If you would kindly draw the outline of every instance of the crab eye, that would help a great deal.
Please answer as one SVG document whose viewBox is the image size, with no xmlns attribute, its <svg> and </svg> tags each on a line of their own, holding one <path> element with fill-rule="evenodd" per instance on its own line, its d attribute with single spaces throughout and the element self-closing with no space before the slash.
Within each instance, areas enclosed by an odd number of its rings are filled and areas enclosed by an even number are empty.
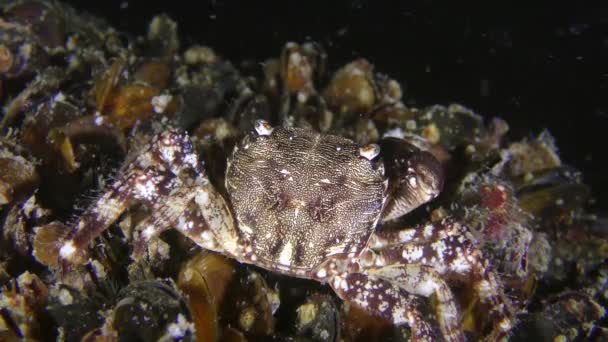
<svg viewBox="0 0 608 342">
<path fill-rule="evenodd" d="M 273 127 L 268 122 L 264 120 L 259 119 L 255 121 L 254 126 L 255 130 L 259 136 L 269 136 L 271 135 L 273 131 Z"/>
<path fill-rule="evenodd" d="M 359 155 L 371 161 L 372 160 L 379 155 L 380 151 L 380 146 L 376 144 L 369 144 L 359 148 Z"/>
</svg>

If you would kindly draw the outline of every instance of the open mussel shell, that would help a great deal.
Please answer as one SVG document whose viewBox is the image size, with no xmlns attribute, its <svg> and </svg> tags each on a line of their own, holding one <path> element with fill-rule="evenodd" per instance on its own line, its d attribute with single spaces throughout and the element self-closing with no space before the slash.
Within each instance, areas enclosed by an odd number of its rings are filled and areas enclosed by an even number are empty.
<svg viewBox="0 0 608 342">
<path fill-rule="evenodd" d="M 234 261 L 223 257 L 213 253 L 201 252 L 193 257 L 184 264 L 179 273 L 177 285 L 182 292 L 187 295 L 190 309 L 192 313 L 192 318 L 196 332 L 196 339 L 202 341 L 217 341 L 221 335 L 221 330 L 219 324 L 219 311 L 229 284 L 230 284 L 235 276 Z"/>
<path fill-rule="evenodd" d="M 188 297 L 197 339 L 205 341 L 228 337 L 235 338 L 242 335 L 248 338 L 259 339 L 269 338 L 275 331 L 275 320 L 274 315 L 280 303 L 277 291 L 270 287 L 261 274 L 246 268 L 237 268 L 235 262 L 215 253 L 201 252 L 186 262 L 179 272 L 177 285 Z"/>
</svg>

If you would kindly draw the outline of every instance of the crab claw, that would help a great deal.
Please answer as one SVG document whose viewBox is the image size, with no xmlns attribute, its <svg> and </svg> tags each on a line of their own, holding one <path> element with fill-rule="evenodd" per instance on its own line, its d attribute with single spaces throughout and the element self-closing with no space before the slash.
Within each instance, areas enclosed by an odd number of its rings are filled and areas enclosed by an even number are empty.
<svg viewBox="0 0 608 342">
<path fill-rule="evenodd" d="M 383 222 L 395 219 L 404 215 L 423 204 L 435 198 L 442 191 L 444 180 L 444 173 L 442 165 L 431 153 L 421 150 L 404 140 L 396 138 L 384 138 L 378 143 L 383 152 L 383 158 L 389 182 L 389 201 L 382 217 Z"/>
</svg>

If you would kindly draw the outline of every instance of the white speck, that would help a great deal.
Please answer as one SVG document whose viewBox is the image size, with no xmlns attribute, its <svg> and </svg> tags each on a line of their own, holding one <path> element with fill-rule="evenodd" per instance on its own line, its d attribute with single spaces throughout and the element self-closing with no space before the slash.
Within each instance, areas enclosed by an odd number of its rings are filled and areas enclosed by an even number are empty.
<svg viewBox="0 0 608 342">
<path fill-rule="evenodd" d="M 106 278 L 107 272 L 106 274 L 105 268 L 98 260 L 94 260 L 90 263 L 98 279 L 102 279 Z"/>
<path fill-rule="evenodd" d="M 328 340 L 330 335 L 329 336 L 329 332 L 326 330 L 322 330 L 319 335 L 320 336 L 322 340 Z"/>
<path fill-rule="evenodd" d="M 331 184 L 330 180 L 326 178 L 321 180 L 320 181 L 320 182 L 328 184 Z"/>
<path fill-rule="evenodd" d="M 301 63 L 302 61 L 302 55 L 299 53 L 291 53 L 289 59 L 290 63 L 297 65 Z"/>
<path fill-rule="evenodd" d="M 392 320 L 394 324 L 401 324 L 406 322 L 405 314 L 405 310 L 404 309 L 400 307 L 397 307 L 393 309 L 392 314 Z"/>
<path fill-rule="evenodd" d="M 465 259 L 461 257 L 458 257 L 454 259 L 450 265 L 450 269 L 454 272 L 463 274 L 469 271 L 470 267 L 470 265 Z"/>
<path fill-rule="evenodd" d="M 325 278 L 327 274 L 326 270 L 323 268 L 319 270 L 316 275 L 317 275 L 318 278 Z"/>
<path fill-rule="evenodd" d="M 183 274 L 184 278 L 185 281 L 189 283 L 192 279 L 194 274 L 193 270 L 187 267 Z"/>
<path fill-rule="evenodd" d="M 339 147 L 336 147 L 336 151 L 341 151 L 341 147 L 337 146 Z"/>
<path fill-rule="evenodd" d="M 505 318 L 503 318 L 499 323 L 498 325 L 501 329 L 503 331 L 508 331 L 511 329 L 512 325 L 509 319 Z"/>
<path fill-rule="evenodd" d="M 290 176 L 288 179 L 289 181 L 293 181 L 293 177 Z"/>
<path fill-rule="evenodd" d="M 201 233 L 200 236 L 203 240 L 210 241 L 212 238 L 211 234 L 207 231 L 205 231 Z"/>
<path fill-rule="evenodd" d="M 484 300 L 492 296 L 493 292 L 492 293 L 492 288 L 490 284 L 487 280 L 481 280 L 477 285 L 477 289 L 479 294 L 479 298 L 483 300 Z"/>
<path fill-rule="evenodd" d="M 206 206 L 209 200 L 208 195 L 206 191 L 200 191 L 196 197 L 195 198 L 196 203 L 199 205 Z"/>
<path fill-rule="evenodd" d="M 72 240 L 65 242 L 64 245 L 60 248 L 59 255 L 64 259 L 68 259 L 73 255 L 76 250 L 76 249 Z"/>
<path fill-rule="evenodd" d="M 437 284 L 430 279 L 426 278 L 422 278 L 416 285 L 415 288 L 415 293 L 422 296 L 428 297 L 432 295 L 436 290 L 436 286 Z"/>
<path fill-rule="evenodd" d="M 432 235 L 434 230 L 434 226 L 432 225 L 428 225 L 424 227 L 423 234 L 425 238 L 430 238 Z"/>
<path fill-rule="evenodd" d="M 304 103 L 306 102 L 308 98 L 307 94 L 303 92 L 299 92 L 297 96 L 297 99 L 299 103 Z"/>
<path fill-rule="evenodd" d="M 343 289 L 344 291 L 348 291 L 349 290 L 349 286 L 347 281 L 345 280 L 347 279 L 339 278 L 341 279 L 339 285 L 339 287 Z"/>
<path fill-rule="evenodd" d="M 398 235 L 400 242 L 407 242 L 412 240 L 416 232 L 414 229 L 407 229 L 399 232 Z"/>
<path fill-rule="evenodd" d="M 59 298 L 59 302 L 63 305 L 69 305 L 73 303 L 73 297 L 69 291 L 67 289 L 63 288 L 60 291 L 58 298 Z"/>
<path fill-rule="evenodd" d="M 158 95 L 160 96 L 156 96 L 152 97 L 151 102 L 155 112 L 159 114 L 163 113 L 166 109 L 167 106 L 172 99 L 172 95 Z"/>
<path fill-rule="evenodd" d="M 143 198 L 148 199 L 152 199 L 157 193 L 155 184 L 151 181 L 147 181 L 142 183 L 141 182 L 137 182 L 135 186 L 137 193 Z"/>
<path fill-rule="evenodd" d="M 94 120 L 94 124 L 97 126 L 99 126 L 103 124 L 104 120 L 103 116 L 99 115 L 97 116 L 96 116 Z"/>
<path fill-rule="evenodd" d="M 287 242 L 281 251 L 279 257 L 279 263 L 283 265 L 288 266 L 291 264 L 291 259 L 293 251 L 293 247 L 291 243 L 292 242 Z"/>
<path fill-rule="evenodd" d="M 194 331 L 193 323 L 190 322 L 180 313 L 177 318 L 177 321 L 170 324 L 167 328 L 167 333 L 173 338 L 181 338 L 185 337 L 188 332 Z"/>
<path fill-rule="evenodd" d="M 403 139 L 405 136 L 405 134 L 402 129 L 398 127 L 399 128 L 394 128 L 386 131 L 383 135 L 383 137 L 393 137 Z"/>
<path fill-rule="evenodd" d="M 148 240 L 153 236 L 154 232 L 154 226 L 150 225 L 143 230 L 142 234 L 146 240 Z"/>
<path fill-rule="evenodd" d="M 440 260 L 443 260 L 445 254 L 448 249 L 448 247 L 445 243 L 444 241 L 438 241 L 436 242 L 431 244 L 432 249 L 434 250 Z"/>
<path fill-rule="evenodd" d="M 253 231 L 249 226 L 242 224 L 238 227 L 240 227 L 240 230 L 250 235 L 253 234 Z"/>
<path fill-rule="evenodd" d="M 62 102 L 66 100 L 66 99 L 65 95 L 61 92 L 59 92 L 54 96 L 53 101 L 58 101 Z"/>
<path fill-rule="evenodd" d="M 406 129 L 411 130 L 415 130 L 417 126 L 416 121 L 414 120 L 407 120 L 406 123 Z"/>
<path fill-rule="evenodd" d="M 288 175 L 289 174 L 291 173 L 285 169 L 282 169 L 280 172 L 280 173 Z"/>
<path fill-rule="evenodd" d="M 190 165 L 193 167 L 196 167 L 198 162 L 197 158 L 195 154 L 187 154 L 183 159 L 183 163 Z"/>
<path fill-rule="evenodd" d="M 169 147 L 164 146 L 159 149 L 160 155 L 161 153 L 161 158 L 165 161 L 172 162 L 174 159 L 174 152 L 175 152 L 174 148 L 169 146 Z M 169 139 L 168 141 L 164 141 L 164 144 L 169 145 L 173 144 L 172 143 Z"/>
<path fill-rule="evenodd" d="M 409 185 L 413 188 L 417 188 L 417 186 L 418 186 L 416 177 L 409 177 L 408 179 Z"/>
<path fill-rule="evenodd" d="M 412 246 L 412 247 L 404 249 L 402 255 L 403 258 L 409 261 L 413 261 L 417 260 L 421 258 L 423 254 L 423 250 L 422 247 L 418 246 Z"/>
</svg>

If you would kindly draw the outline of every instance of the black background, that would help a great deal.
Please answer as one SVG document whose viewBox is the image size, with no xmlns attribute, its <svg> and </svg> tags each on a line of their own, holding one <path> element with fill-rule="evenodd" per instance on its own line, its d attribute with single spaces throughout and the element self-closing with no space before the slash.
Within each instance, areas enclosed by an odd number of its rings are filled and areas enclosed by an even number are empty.
<svg viewBox="0 0 608 342">
<path fill-rule="evenodd" d="M 361 56 L 375 64 L 377 70 L 390 75 L 404 85 L 406 103 L 419 106 L 457 102 L 471 108 L 486 117 L 501 116 L 511 125 L 511 137 L 518 138 L 536 135 L 545 127 L 556 137 L 563 161 L 584 171 L 586 183 L 591 184 L 599 209 L 608 210 L 608 173 L 605 169 L 608 140 L 608 7 L 600 1 L 541 2 L 531 0 L 521 7 L 510 1 L 491 1 L 477 2 L 455 1 L 255 1 L 218 0 L 212 1 L 70 1 L 74 6 L 104 18 L 121 31 L 144 35 L 149 21 L 154 14 L 167 13 L 178 22 L 183 46 L 195 43 L 211 46 L 221 55 L 236 63 L 245 59 L 260 61 L 277 56 L 285 42 L 312 40 L 320 42 L 328 52 L 332 69 Z"/>
</svg>

